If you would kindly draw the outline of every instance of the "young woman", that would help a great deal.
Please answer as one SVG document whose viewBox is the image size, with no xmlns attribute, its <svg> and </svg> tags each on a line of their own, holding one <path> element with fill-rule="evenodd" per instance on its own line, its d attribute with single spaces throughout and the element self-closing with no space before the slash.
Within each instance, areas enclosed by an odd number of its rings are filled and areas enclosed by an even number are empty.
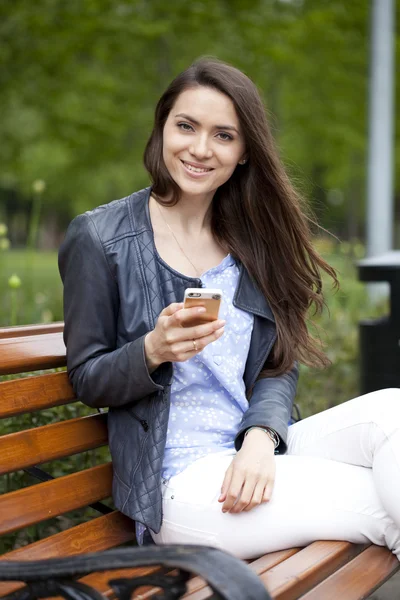
<svg viewBox="0 0 400 600">
<path fill-rule="evenodd" d="M 310 365 L 325 364 L 324 355 L 307 330 L 306 319 L 310 304 L 322 307 L 321 269 L 335 278 L 335 273 L 312 248 L 307 220 L 275 150 L 263 105 L 255 85 L 239 70 L 215 60 L 200 60 L 178 76 L 163 94 L 156 108 L 155 125 L 145 151 L 145 163 L 153 186 L 78 216 L 70 225 L 60 251 L 59 263 L 65 291 L 65 333 L 69 376 L 77 396 L 91 407 L 109 407 L 109 438 L 114 470 L 113 490 L 116 507 L 137 522 L 138 538 L 159 543 L 189 543 L 213 545 L 246 559 L 268 552 L 328 538 L 387 545 L 400 559 L 400 390 L 386 390 L 366 395 L 289 426 L 298 375 L 297 361 Z M 213 323 L 184 327 L 201 308 L 183 309 L 184 290 L 189 287 L 221 288 L 224 296 L 219 319 Z"/>
</svg>

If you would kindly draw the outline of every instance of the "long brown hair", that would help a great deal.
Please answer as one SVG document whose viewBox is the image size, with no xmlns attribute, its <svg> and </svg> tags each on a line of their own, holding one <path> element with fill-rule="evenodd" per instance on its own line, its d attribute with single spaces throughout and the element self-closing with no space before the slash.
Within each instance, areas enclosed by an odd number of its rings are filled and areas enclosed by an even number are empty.
<svg viewBox="0 0 400 600">
<path fill-rule="evenodd" d="M 175 78 L 161 97 L 156 107 L 154 127 L 145 150 L 144 163 L 152 179 L 154 196 L 162 204 L 165 197 L 171 198 L 167 205 L 179 203 L 180 189 L 168 172 L 163 159 L 163 129 L 168 116 L 178 96 L 187 89 L 199 86 L 210 87 L 228 96 L 234 104 L 244 137 L 248 162 L 238 166 L 228 181 L 218 188 L 213 198 L 211 223 L 212 231 L 218 241 L 241 261 L 268 301 L 275 317 L 277 332 L 277 339 L 266 375 L 279 375 L 291 369 L 296 359 L 310 366 L 324 366 L 330 363 L 323 352 L 319 340 L 313 338 L 307 327 L 307 313 L 312 304 L 318 312 L 323 306 L 321 270 L 327 272 L 337 284 L 336 272 L 317 253 L 311 244 L 310 221 L 300 196 L 291 184 L 280 159 L 269 127 L 263 103 L 255 84 L 238 69 L 215 59 L 204 58 L 197 61 Z"/>
</svg>

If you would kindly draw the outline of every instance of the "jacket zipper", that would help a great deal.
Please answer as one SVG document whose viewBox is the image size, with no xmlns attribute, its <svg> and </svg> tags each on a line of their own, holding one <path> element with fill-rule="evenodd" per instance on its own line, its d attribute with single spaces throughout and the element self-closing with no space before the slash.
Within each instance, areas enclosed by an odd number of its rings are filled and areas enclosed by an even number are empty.
<svg viewBox="0 0 400 600">
<path fill-rule="evenodd" d="M 167 401 L 167 397 L 169 392 L 170 387 L 171 389 L 172 382 L 165 384 L 164 388 L 162 392 L 162 401 L 165 403 Z"/>
<path fill-rule="evenodd" d="M 149 426 L 147 420 L 143 419 L 141 419 L 136 415 L 132 412 L 128 413 L 137 421 L 140 423 L 146 433 L 149 429 Z"/>
</svg>

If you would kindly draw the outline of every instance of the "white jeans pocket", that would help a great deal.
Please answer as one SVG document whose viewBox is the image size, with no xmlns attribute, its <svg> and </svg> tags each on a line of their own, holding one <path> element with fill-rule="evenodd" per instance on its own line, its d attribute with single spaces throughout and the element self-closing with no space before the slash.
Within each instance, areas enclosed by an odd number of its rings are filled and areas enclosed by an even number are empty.
<svg viewBox="0 0 400 600">
<path fill-rule="evenodd" d="M 187 527 L 177 523 L 164 519 L 160 532 L 157 534 L 152 533 L 152 537 L 156 544 L 177 544 L 202 545 L 218 547 L 217 540 L 217 536 L 215 533 L 201 529 L 197 529 L 193 527 Z"/>
</svg>

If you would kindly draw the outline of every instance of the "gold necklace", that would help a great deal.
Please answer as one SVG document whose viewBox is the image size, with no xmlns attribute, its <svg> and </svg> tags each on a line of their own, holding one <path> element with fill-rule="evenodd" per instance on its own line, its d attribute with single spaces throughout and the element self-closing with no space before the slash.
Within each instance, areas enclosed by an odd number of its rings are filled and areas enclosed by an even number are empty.
<svg viewBox="0 0 400 600">
<path fill-rule="evenodd" d="M 183 249 L 173 231 L 163 215 L 158 202 L 156 201 L 157 206 L 160 214 L 177 244 L 182 253 L 193 268 L 198 278 L 200 278 L 201 274 L 187 255 Z"/>
</svg>

